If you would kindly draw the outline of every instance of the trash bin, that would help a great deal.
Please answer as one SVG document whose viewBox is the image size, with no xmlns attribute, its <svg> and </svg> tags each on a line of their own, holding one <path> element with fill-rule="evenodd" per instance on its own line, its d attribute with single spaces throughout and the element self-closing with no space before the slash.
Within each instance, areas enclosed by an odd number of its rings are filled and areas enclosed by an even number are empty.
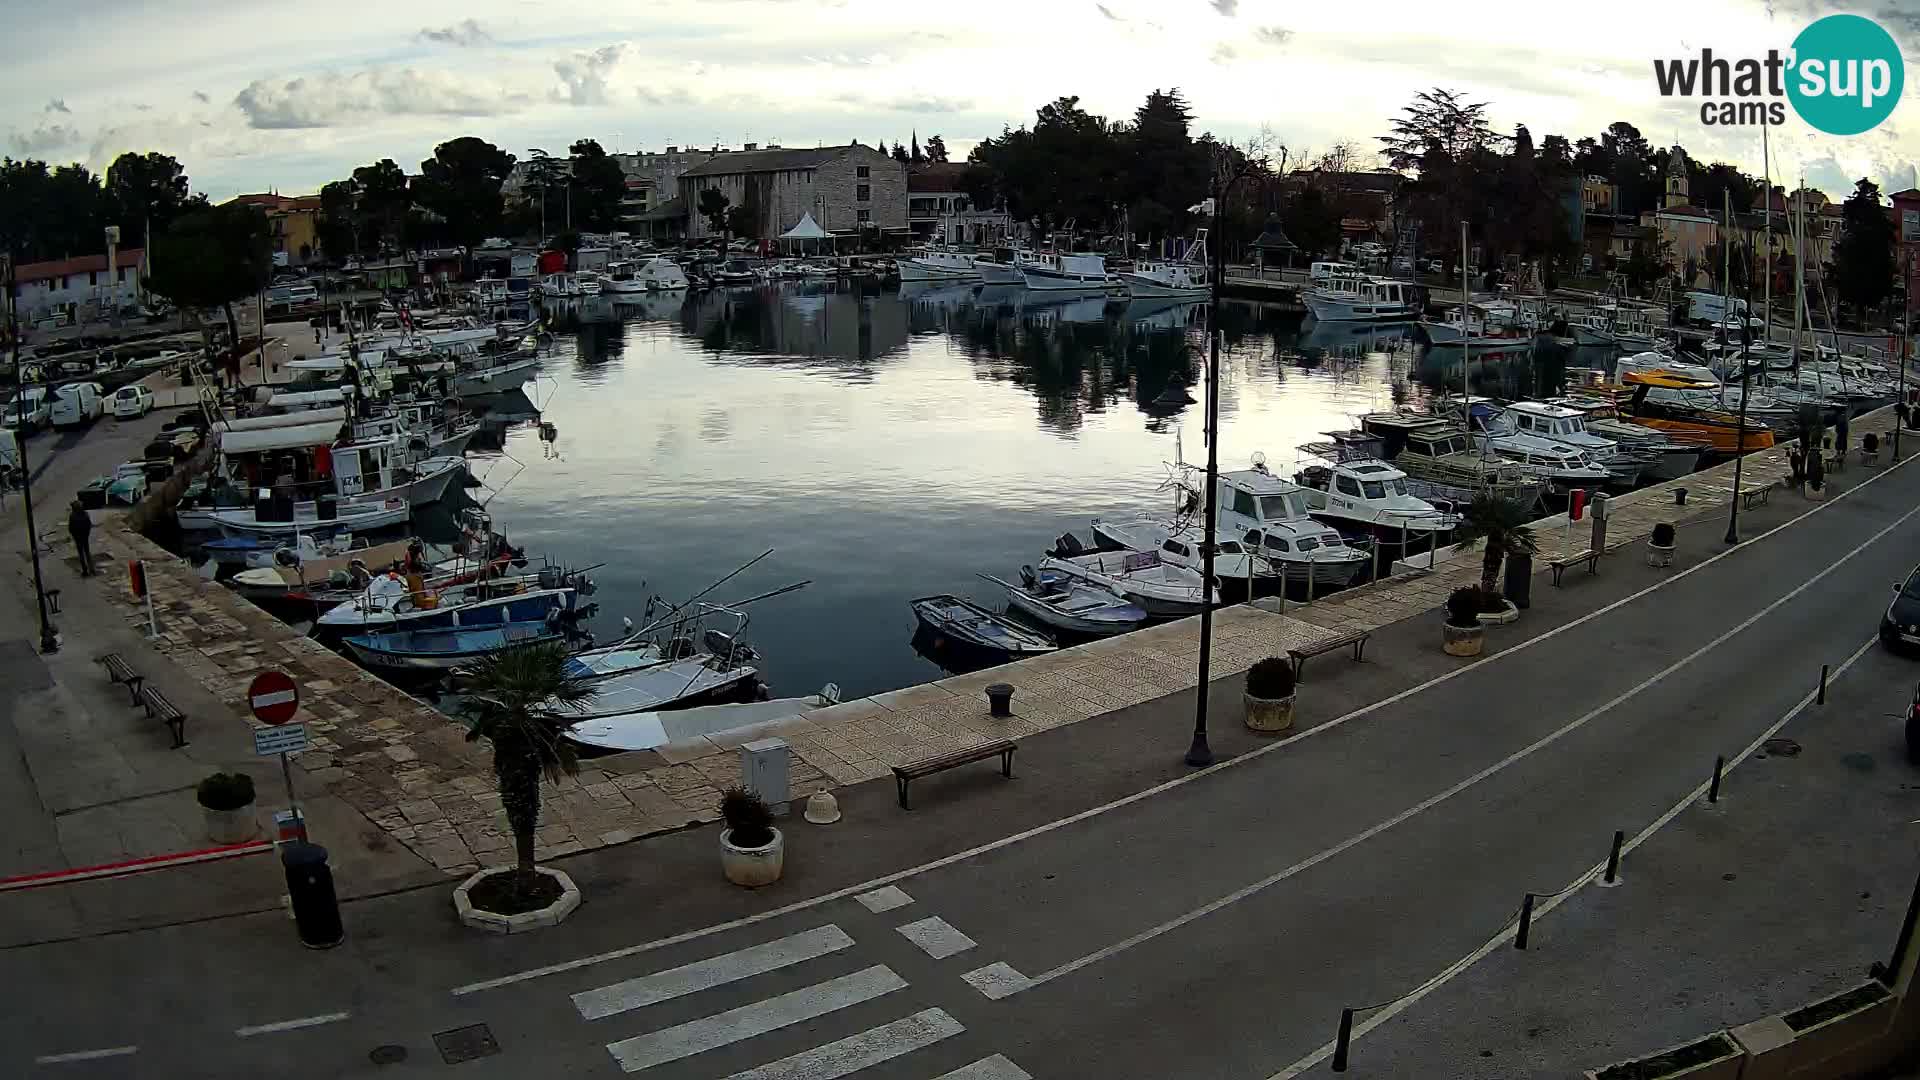
<svg viewBox="0 0 1920 1080">
<path fill-rule="evenodd" d="M 331 948 L 343 941 L 344 933 L 334 887 L 327 861 L 327 850 L 319 845 L 297 841 L 283 845 L 281 853 L 293 913 L 301 942 L 311 949 Z"/>
<path fill-rule="evenodd" d="M 1504 597 L 1518 609 L 1529 609 L 1532 569 L 1532 558 L 1524 554 L 1514 554 L 1507 557 L 1503 589 Z"/>
</svg>

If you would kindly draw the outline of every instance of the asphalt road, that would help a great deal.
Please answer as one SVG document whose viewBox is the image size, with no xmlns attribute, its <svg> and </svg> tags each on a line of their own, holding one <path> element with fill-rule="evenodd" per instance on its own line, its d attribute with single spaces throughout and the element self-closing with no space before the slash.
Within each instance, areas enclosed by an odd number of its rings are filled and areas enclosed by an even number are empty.
<svg viewBox="0 0 1920 1080">
<path fill-rule="evenodd" d="M 618 895 L 598 897 L 581 917 L 636 928 L 619 951 L 543 971 L 511 942 L 478 942 L 428 919 L 359 920 L 349 948 L 313 955 L 288 946 L 284 919 L 239 919 L 0 953 L 0 1047 L 26 1075 L 430 1076 L 449 1068 L 430 1036 L 484 1023 L 499 1052 L 459 1066 L 461 1075 L 806 1078 L 1271 1077 L 1329 1041 L 1340 1009 L 1403 996 L 1500 933 L 1523 891 L 1556 891 L 1600 861 L 1616 828 L 1635 836 L 1689 796 L 1721 753 L 1733 756 L 1776 727 L 1812 689 L 1821 663 L 1840 664 L 1871 637 L 1889 588 L 1920 556 L 1920 468 L 1902 468 L 1786 527 L 1563 627 L 1293 740 L 1104 811 L 1049 825 L 1020 840 L 904 877 L 882 896 L 840 898 L 647 948 L 647 911 L 617 912 Z M 374 1065 L 369 1052 L 388 1043 L 407 1049 L 404 1062 Z"/>
</svg>

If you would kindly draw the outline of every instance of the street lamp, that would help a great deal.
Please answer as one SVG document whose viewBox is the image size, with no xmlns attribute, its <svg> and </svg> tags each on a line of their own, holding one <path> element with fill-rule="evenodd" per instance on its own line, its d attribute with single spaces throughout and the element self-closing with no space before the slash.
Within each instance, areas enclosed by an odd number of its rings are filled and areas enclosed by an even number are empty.
<svg viewBox="0 0 1920 1080">
<path fill-rule="evenodd" d="M 16 398 L 19 404 L 19 427 L 15 443 L 20 474 L 28 545 L 31 559 L 39 618 L 40 646 L 42 654 L 51 654 L 59 650 L 57 630 L 51 622 L 40 562 L 31 488 L 32 475 L 27 456 L 26 409 L 20 352 L 20 330 L 16 308 L 17 293 L 13 257 L 0 255 L 0 292 L 5 296 L 5 336 L 10 345 Z"/>
<path fill-rule="evenodd" d="M 1724 542 L 1730 545 L 1740 543 L 1737 526 L 1741 497 L 1741 481 L 1744 458 L 1744 441 L 1748 388 L 1751 329 L 1744 318 L 1740 358 L 1740 380 L 1741 396 L 1736 418 L 1736 447 L 1733 497 L 1730 502 L 1730 518 Z M 1751 313 L 1751 283 L 1750 275 L 1745 286 L 1745 298 L 1748 312 Z"/>
</svg>

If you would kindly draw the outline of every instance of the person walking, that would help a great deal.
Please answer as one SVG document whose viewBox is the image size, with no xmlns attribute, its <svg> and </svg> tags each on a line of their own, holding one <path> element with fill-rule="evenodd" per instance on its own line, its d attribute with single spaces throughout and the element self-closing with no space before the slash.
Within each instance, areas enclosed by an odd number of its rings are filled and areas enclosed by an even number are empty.
<svg viewBox="0 0 1920 1080">
<path fill-rule="evenodd" d="M 90 534 L 92 527 L 90 516 L 81 502 L 77 499 L 72 501 L 68 524 L 69 530 L 76 547 L 81 565 L 81 577 L 93 577 L 95 573 L 90 547 Z"/>
</svg>

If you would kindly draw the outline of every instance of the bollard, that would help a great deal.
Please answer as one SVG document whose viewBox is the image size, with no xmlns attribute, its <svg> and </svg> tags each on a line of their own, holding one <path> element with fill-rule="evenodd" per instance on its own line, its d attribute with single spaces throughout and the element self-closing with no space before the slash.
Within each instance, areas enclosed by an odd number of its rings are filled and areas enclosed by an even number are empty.
<svg viewBox="0 0 1920 1080">
<path fill-rule="evenodd" d="M 1522 951 L 1527 950 L 1531 919 L 1536 895 L 1528 891 L 1524 896 L 1514 943 L 1515 948 Z"/>
<path fill-rule="evenodd" d="M 1709 804 L 1717 804 L 1724 766 L 1724 756 L 1716 756 L 1716 760 L 1708 797 Z"/>
<path fill-rule="evenodd" d="M 1674 505 L 1681 506 L 1685 505 L 1687 497 L 1687 489 L 1683 487 L 1674 488 Z"/>
<path fill-rule="evenodd" d="M 1353 1010 L 1345 1007 L 1342 1011 L 1331 1067 L 1332 1072 L 1347 1072 L 1353 1015 Z"/>
<path fill-rule="evenodd" d="M 1829 675 L 1829 665 L 1823 663 L 1821 670 L 1817 700 L 1817 704 L 1824 705 L 1826 700 L 1827 692 L 1827 686 Z"/>
<path fill-rule="evenodd" d="M 1621 851 L 1624 840 L 1624 832 L 1617 830 L 1614 835 L 1603 882 L 1604 885 L 1614 885 L 1618 883 L 1618 873 L 1621 856 Z"/>
<path fill-rule="evenodd" d="M 300 841 L 283 844 L 281 852 L 290 901 L 300 941 L 308 948 L 323 949 L 337 946 L 345 937 L 325 847 Z"/>
<path fill-rule="evenodd" d="M 1010 700 L 1015 688 L 1011 684 L 995 683 L 986 687 L 985 691 L 989 700 L 990 716 L 997 718 L 1011 717 Z"/>
</svg>

